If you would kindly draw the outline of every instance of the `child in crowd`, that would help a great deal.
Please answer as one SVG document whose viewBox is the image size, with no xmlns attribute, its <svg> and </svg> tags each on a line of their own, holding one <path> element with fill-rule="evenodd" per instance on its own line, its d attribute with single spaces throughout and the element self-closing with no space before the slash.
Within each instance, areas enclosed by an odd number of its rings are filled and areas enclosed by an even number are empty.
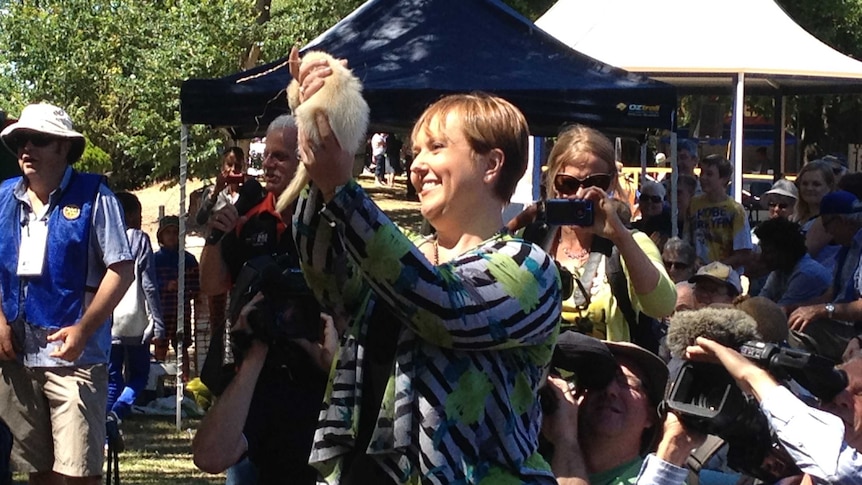
<svg viewBox="0 0 862 485">
<path fill-rule="evenodd" d="M 115 194 L 123 209 L 127 228 L 126 233 L 135 263 L 135 279 L 113 311 L 112 344 L 108 368 L 109 380 L 107 411 L 114 414 L 114 418 L 123 419 L 129 413 L 136 398 L 146 385 L 148 380 L 150 359 L 150 343 L 153 337 L 164 340 L 165 328 L 162 317 L 153 261 L 153 253 L 149 236 L 141 230 L 141 203 L 135 195 L 127 192 L 120 192 Z"/>
<path fill-rule="evenodd" d="M 178 351 L 177 327 L 178 291 L 179 231 L 179 218 L 175 216 L 165 216 L 159 222 L 157 237 L 161 249 L 154 254 L 158 288 L 166 331 L 166 339 L 156 341 L 156 359 L 163 362 L 166 358 L 169 340 L 175 351 Z M 188 251 L 184 251 L 185 264 L 184 295 L 184 316 L 182 352 L 182 375 L 184 380 L 188 380 L 189 372 L 189 360 L 188 347 L 192 344 L 191 302 L 197 295 L 199 291 L 199 269 L 197 260 Z"/>
<path fill-rule="evenodd" d="M 751 232 L 746 214 L 742 206 L 727 195 L 727 188 L 732 172 L 732 167 L 729 161 L 718 155 L 710 155 L 700 161 L 700 183 L 703 193 L 692 198 L 688 212 L 685 234 L 695 248 L 700 264 L 706 264 L 716 261 L 738 268 L 744 265 L 752 249 Z"/>
</svg>

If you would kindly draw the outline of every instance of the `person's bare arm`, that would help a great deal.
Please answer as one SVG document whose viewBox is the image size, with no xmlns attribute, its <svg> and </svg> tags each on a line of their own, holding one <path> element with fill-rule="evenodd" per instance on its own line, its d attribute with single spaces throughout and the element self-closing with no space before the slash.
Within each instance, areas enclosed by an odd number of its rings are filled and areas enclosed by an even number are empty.
<svg viewBox="0 0 862 485">
<path fill-rule="evenodd" d="M 119 301 L 125 293 L 134 279 L 134 260 L 127 260 L 118 262 L 109 266 L 91 303 L 80 320 L 73 325 L 62 328 L 47 337 L 48 342 L 61 341 L 62 345 L 49 355 L 72 362 L 82 354 L 88 340 L 95 332 L 108 318 Z"/>
<path fill-rule="evenodd" d="M 686 351 L 686 358 L 691 359 L 719 362 L 735 380 L 740 389 L 744 392 L 752 394 L 759 402 L 767 392 L 780 385 L 767 371 L 759 367 L 750 360 L 744 357 L 737 351 L 705 338 L 700 337 L 696 339 L 697 345 L 688 347 Z"/>
<path fill-rule="evenodd" d="M 11 326 L 9 324 L 1 306 L 0 309 L 0 361 L 5 360 L 15 360 L 17 356 L 13 345 L 13 335 Z"/>
<path fill-rule="evenodd" d="M 684 466 L 691 452 L 701 446 L 706 439 L 706 435 L 699 433 L 687 430 L 677 416 L 670 411 L 666 416 L 664 421 L 662 438 L 659 444 L 656 452 L 656 456 L 664 461 L 680 467 Z"/>
<path fill-rule="evenodd" d="M 827 245 L 831 242 L 833 238 L 832 235 L 827 232 L 823 226 L 822 219 L 818 217 L 818 218 L 814 220 L 806 234 L 805 241 L 809 255 L 815 256 Z"/>
<path fill-rule="evenodd" d="M 219 243 L 215 245 L 204 245 L 200 256 L 199 267 L 200 289 L 205 295 L 212 296 L 223 294 L 227 292 L 229 285 L 225 283 L 225 276 L 227 273 L 227 267 L 221 255 L 221 247 Z"/>
<path fill-rule="evenodd" d="M 238 370 L 226 389 L 203 419 L 192 442 L 193 460 L 197 467 L 206 473 L 220 473 L 239 461 L 248 448 L 248 444 L 243 433 L 256 383 L 265 362 L 268 351 L 268 345 L 254 338 Z M 262 299 L 262 295 L 258 295 L 241 310 L 237 329 L 247 327 L 246 317 L 256 303 Z"/>
<path fill-rule="evenodd" d="M 585 459 L 578 440 L 578 411 L 581 398 L 574 396 L 568 382 L 557 377 L 549 376 L 546 386 L 552 393 L 558 408 L 552 413 L 543 416 L 542 433 L 554 446 L 551 468 L 560 485 L 590 485 Z"/>
</svg>

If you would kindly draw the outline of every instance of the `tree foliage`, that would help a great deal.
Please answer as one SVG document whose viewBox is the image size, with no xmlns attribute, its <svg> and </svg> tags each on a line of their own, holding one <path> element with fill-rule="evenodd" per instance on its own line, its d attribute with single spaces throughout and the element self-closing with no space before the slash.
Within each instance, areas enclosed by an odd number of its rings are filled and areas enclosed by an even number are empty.
<svg viewBox="0 0 862 485">
<path fill-rule="evenodd" d="M 92 143 L 108 154 L 112 163 L 115 186 L 128 187 L 176 172 L 179 151 L 179 87 L 183 79 L 226 74 L 237 69 L 239 58 L 253 40 L 256 31 L 247 24 L 254 13 L 250 3 L 237 0 L 217 0 L 190 2 L 168 0 L 148 2 L 129 0 L 43 0 L 39 2 L 10 2 L 0 17 L 0 97 L 12 115 L 29 102 L 46 101 L 63 106 Z M 191 153 L 212 154 L 214 142 L 201 129 L 195 135 L 205 146 Z"/>
<path fill-rule="evenodd" d="M 246 59 L 254 45 L 260 55 L 250 63 L 270 62 L 286 55 L 292 45 L 305 45 L 362 4 L 364 0 L 0 0 L 0 108 L 15 116 L 27 103 L 45 100 L 65 107 L 90 142 L 82 166 L 95 170 L 112 170 L 115 187 L 126 188 L 177 175 L 179 155 L 179 88 L 184 79 L 222 76 L 248 66 Z M 862 56 L 862 0 L 778 0 L 788 13 L 821 40 L 850 55 Z M 801 113 L 792 123 L 803 128 L 809 141 L 835 145 L 862 140 L 861 104 L 857 96 L 824 96 L 793 99 Z M 194 126 L 191 131 L 189 155 L 191 174 L 212 173 L 221 135 L 206 127 Z M 554 4 L 556 0 L 505 0 L 507 4 L 533 21 Z"/>
</svg>

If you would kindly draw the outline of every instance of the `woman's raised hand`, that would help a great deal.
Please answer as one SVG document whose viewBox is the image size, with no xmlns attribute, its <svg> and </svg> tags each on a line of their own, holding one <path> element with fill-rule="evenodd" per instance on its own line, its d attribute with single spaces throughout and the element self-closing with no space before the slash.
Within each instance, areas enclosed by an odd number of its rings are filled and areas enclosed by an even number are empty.
<svg viewBox="0 0 862 485">
<path fill-rule="evenodd" d="M 586 188 L 579 188 L 576 197 L 580 199 L 589 200 L 593 202 L 594 206 L 594 225 L 583 228 L 597 235 L 614 241 L 621 233 L 628 232 L 623 221 L 621 221 L 614 205 L 606 192 L 600 188 L 595 186 Z"/>
<path fill-rule="evenodd" d="M 320 59 L 304 63 L 301 62 L 298 47 L 294 46 L 289 55 L 289 68 L 292 78 L 297 80 L 300 84 L 299 97 L 300 103 L 309 98 L 323 87 L 326 77 L 330 76 L 333 72 L 326 60 Z M 347 63 L 347 59 L 339 59 L 339 62 L 346 67 Z"/>
</svg>

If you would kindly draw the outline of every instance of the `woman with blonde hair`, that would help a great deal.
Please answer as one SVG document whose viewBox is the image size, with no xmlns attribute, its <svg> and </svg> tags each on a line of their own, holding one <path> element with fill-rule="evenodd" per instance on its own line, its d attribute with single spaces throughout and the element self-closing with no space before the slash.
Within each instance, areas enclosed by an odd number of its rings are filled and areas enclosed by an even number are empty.
<svg viewBox="0 0 862 485">
<path fill-rule="evenodd" d="M 821 160 L 815 160 L 803 166 L 796 178 L 796 183 L 799 193 L 796 205 L 794 222 L 798 222 L 806 231 L 814 219 L 819 216 L 821 199 L 828 193 L 835 189 L 835 178 L 830 164 Z"/>
<path fill-rule="evenodd" d="M 641 312 L 657 320 L 673 312 L 676 299 L 675 287 L 665 270 L 659 250 L 646 234 L 637 231 L 633 232 L 626 227 L 628 221 L 621 220 L 611 201 L 617 185 L 613 146 L 609 139 L 594 129 L 581 125 L 572 125 L 561 132 L 549 156 L 544 187 L 549 198 L 585 199 L 594 205 L 594 222 L 591 226 L 553 225 L 551 220 L 544 228 L 540 237 L 530 227 L 527 231 L 576 279 L 572 295 L 563 302 L 563 324 L 602 339 L 617 341 L 639 340 L 629 330 L 644 331 L 637 326 Z M 624 282 L 615 290 L 611 287 L 619 281 Z"/>
<path fill-rule="evenodd" d="M 820 218 L 820 203 L 826 194 L 835 190 L 835 176 L 830 163 L 822 160 L 814 160 L 803 166 L 798 174 L 795 182 L 798 188 L 799 196 L 797 200 L 794 221 L 799 223 L 802 231 L 805 235 L 808 252 L 813 258 L 831 270 L 835 264 L 835 257 L 838 251 L 838 245 L 832 244 L 832 237 L 825 229 Z"/>
</svg>

